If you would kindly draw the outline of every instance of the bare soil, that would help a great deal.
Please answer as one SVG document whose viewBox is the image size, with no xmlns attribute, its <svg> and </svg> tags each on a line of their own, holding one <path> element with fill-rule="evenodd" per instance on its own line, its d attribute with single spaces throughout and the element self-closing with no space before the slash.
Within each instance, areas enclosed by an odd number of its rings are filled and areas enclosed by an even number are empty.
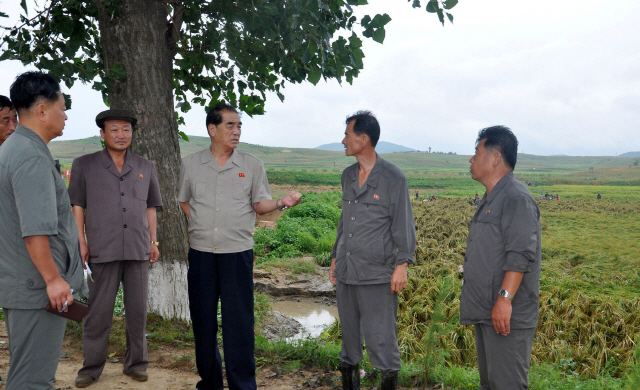
<svg viewBox="0 0 640 390">
<path fill-rule="evenodd" d="M 145 382 L 137 382 L 122 373 L 123 356 L 115 356 L 108 358 L 103 375 L 88 388 L 98 390 L 125 389 L 129 390 L 148 389 L 160 390 L 165 389 L 194 389 L 199 378 L 194 368 L 194 352 L 193 347 L 176 347 L 163 346 L 149 350 L 150 363 L 148 368 L 149 380 Z M 290 390 L 306 388 L 315 388 L 321 390 L 329 390 L 334 387 L 327 382 L 339 384 L 337 371 L 328 373 L 317 369 L 301 370 L 287 373 L 282 371 L 279 366 L 265 366 L 258 369 L 256 375 L 259 388 L 274 390 Z M 75 389 L 74 382 L 77 372 L 81 368 L 83 359 L 82 353 L 77 347 L 73 346 L 74 342 L 66 335 L 56 375 L 55 389 Z M 4 321 L 0 321 L 0 375 L 5 381 L 9 365 L 9 348 L 6 329 Z M 4 389 L 4 382 L 0 388 Z"/>
</svg>

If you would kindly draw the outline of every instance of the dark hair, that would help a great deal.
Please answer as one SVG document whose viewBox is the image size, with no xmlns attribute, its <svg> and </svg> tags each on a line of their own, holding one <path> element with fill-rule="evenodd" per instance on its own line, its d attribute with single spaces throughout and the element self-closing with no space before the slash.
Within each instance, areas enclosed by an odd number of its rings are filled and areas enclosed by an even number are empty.
<svg viewBox="0 0 640 390">
<path fill-rule="evenodd" d="M 505 165 L 512 170 L 514 170 L 516 165 L 517 159 L 518 140 L 511 130 L 505 126 L 493 126 L 482 129 L 479 133 L 476 141 L 476 145 L 481 142 L 481 140 L 486 139 L 485 144 L 484 143 L 485 149 L 489 149 L 500 152 Z"/>
<path fill-rule="evenodd" d="M 380 127 L 378 122 L 374 115 L 370 111 L 362 110 L 346 118 L 346 124 L 348 125 L 351 121 L 355 121 L 353 128 L 354 132 L 358 135 L 365 134 L 370 138 L 371 144 L 375 149 L 380 136 Z"/>
<path fill-rule="evenodd" d="M 14 106 L 18 111 L 22 109 L 29 109 L 38 99 L 43 98 L 51 102 L 58 100 L 61 92 L 59 83 L 55 78 L 45 73 L 33 71 L 29 71 L 18 75 L 10 88 L 10 96 Z"/>
<path fill-rule="evenodd" d="M 227 111 L 234 112 L 237 114 L 239 114 L 235 107 L 225 103 L 218 103 L 210 109 L 207 115 L 206 119 L 206 123 L 207 129 L 210 124 L 217 125 L 222 122 L 222 118 L 221 111 Z"/>
<path fill-rule="evenodd" d="M 15 109 L 14 105 L 8 97 L 1 95 L 0 96 L 0 110 L 2 110 L 6 107 L 8 107 L 10 111 L 11 110 Z"/>
</svg>

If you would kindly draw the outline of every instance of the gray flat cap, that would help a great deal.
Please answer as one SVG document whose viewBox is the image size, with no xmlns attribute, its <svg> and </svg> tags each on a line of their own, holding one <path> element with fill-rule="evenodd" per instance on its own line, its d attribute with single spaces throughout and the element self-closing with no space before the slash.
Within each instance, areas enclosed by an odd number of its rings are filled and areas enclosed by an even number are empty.
<svg viewBox="0 0 640 390">
<path fill-rule="evenodd" d="M 98 127 L 104 130 L 104 122 L 107 120 L 112 120 L 116 119 L 123 120 L 127 121 L 131 123 L 132 127 L 136 125 L 137 119 L 135 115 L 131 112 L 127 110 L 117 109 L 111 109 L 102 112 L 97 115 L 95 120 Z"/>
</svg>

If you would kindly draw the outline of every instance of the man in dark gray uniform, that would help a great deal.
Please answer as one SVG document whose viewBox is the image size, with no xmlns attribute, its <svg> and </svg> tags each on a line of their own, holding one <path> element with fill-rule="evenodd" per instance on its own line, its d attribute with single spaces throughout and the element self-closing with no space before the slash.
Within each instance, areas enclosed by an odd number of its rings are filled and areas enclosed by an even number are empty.
<svg viewBox="0 0 640 390">
<path fill-rule="evenodd" d="M 149 263 L 155 263 L 159 256 L 156 234 L 156 207 L 160 207 L 162 203 L 156 172 L 152 163 L 128 150 L 132 140 L 132 134 L 137 120 L 133 113 L 126 110 L 111 109 L 98 114 L 96 122 L 106 146 L 102 151 L 79 157 L 73 163 L 69 187 L 69 194 L 80 237 L 80 245 L 83 261 L 89 264 L 93 276 L 89 281 L 89 309 L 83 328 L 84 362 L 75 381 L 76 387 L 87 387 L 102 374 L 107 355 L 107 348 L 115 301 L 119 286 L 122 281 L 126 311 L 125 318 L 127 346 L 123 373 L 138 381 L 147 381 L 148 352 L 145 333 L 147 309 Z"/>
<path fill-rule="evenodd" d="M 360 383 L 359 363 L 363 357 L 362 348 L 364 339 L 371 362 L 382 374 L 381 390 L 397 389 L 397 375 L 401 367 L 397 335 L 397 324 L 398 292 L 406 287 L 407 277 L 407 263 L 414 263 L 415 241 L 415 225 L 406 178 L 400 169 L 381 158 L 374 150 L 381 132 L 378 122 L 369 111 L 361 111 L 346 119 L 347 126 L 343 142 L 346 155 L 356 157 L 357 162 L 343 171 L 342 178 L 343 204 L 329 274 L 331 282 L 337 286 L 337 302 L 342 331 L 342 350 L 340 354 L 343 390 L 359 389 Z"/>
<path fill-rule="evenodd" d="M 460 320 L 462 325 L 474 325 L 480 377 L 480 389 L 485 390 L 516 390 L 528 388 L 528 373 L 532 344 L 537 324 L 539 307 L 539 287 L 541 264 L 541 235 L 538 206 L 526 186 L 515 179 L 512 172 L 516 165 L 518 141 L 510 129 L 502 126 L 495 126 L 481 130 L 477 139 L 475 155 L 470 159 L 472 178 L 485 186 L 486 192 L 471 222 L 464 267 L 464 278 L 460 303 Z"/>
<path fill-rule="evenodd" d="M 19 115 L 19 124 L 13 134 L 0 147 L 0 237 L 0 305 L 3 309 L 10 346 L 10 365 L 6 386 L 6 390 L 52 390 L 63 341 L 66 319 L 44 310 L 48 303 L 59 311 L 66 305 L 73 305 L 73 294 L 85 294 L 87 290 L 83 278 L 77 228 L 73 216 L 65 184 L 55 167 L 55 163 L 47 147 L 51 140 L 61 135 L 67 118 L 65 100 L 58 83 L 53 77 L 39 72 L 27 72 L 18 76 L 10 89 L 12 101 Z"/>
</svg>

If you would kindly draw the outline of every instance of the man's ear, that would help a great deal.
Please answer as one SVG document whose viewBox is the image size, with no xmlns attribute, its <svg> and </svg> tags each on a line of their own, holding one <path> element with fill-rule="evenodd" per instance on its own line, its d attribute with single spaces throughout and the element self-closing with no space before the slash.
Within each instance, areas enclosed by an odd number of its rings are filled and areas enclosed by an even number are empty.
<svg viewBox="0 0 640 390">
<path fill-rule="evenodd" d="M 210 124 L 207 126 L 207 130 L 210 137 L 213 137 L 215 133 L 215 126 L 214 124 Z"/>
<path fill-rule="evenodd" d="M 492 164 L 495 168 L 496 167 L 501 163 L 502 163 L 502 157 L 501 153 L 496 151 L 492 153 L 493 160 Z"/>
<path fill-rule="evenodd" d="M 46 122 L 46 116 L 49 109 L 48 105 L 42 102 L 38 102 L 40 103 L 37 103 L 34 111 L 34 115 L 42 122 Z"/>
</svg>

